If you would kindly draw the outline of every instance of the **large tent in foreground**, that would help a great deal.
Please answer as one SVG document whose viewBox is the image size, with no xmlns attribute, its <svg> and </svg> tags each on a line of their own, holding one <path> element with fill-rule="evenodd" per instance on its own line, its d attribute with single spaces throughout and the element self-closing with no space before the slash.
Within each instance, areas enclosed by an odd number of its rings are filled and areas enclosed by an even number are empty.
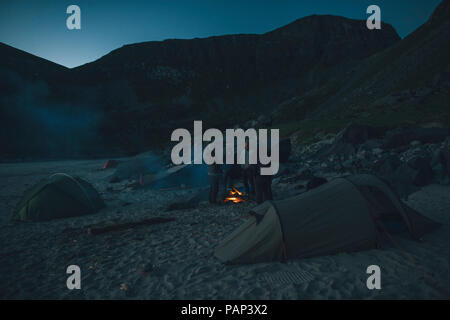
<svg viewBox="0 0 450 320">
<path fill-rule="evenodd" d="M 44 221 L 59 218 L 64 218 L 91 214 L 96 212 L 105 206 L 103 201 L 98 193 L 93 186 L 86 181 L 78 177 L 73 177 L 63 173 L 54 174 L 38 183 L 26 191 L 21 200 L 15 208 L 12 219 L 14 221 Z"/>
<path fill-rule="evenodd" d="M 224 263 L 243 264 L 287 260 L 377 248 L 385 232 L 391 233 L 406 231 L 416 240 L 424 234 L 436 228 L 439 224 L 423 216 L 399 200 L 389 186 L 373 175 L 355 175 L 347 177 L 335 179 L 317 188 L 292 198 L 278 201 L 267 201 L 251 210 L 251 218 L 221 242 L 215 251 L 215 256 Z"/>
</svg>

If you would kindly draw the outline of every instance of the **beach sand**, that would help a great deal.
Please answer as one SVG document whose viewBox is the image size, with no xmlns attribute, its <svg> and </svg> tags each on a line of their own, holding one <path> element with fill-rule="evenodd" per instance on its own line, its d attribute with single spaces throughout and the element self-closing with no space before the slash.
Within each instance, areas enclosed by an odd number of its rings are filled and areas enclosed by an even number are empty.
<svg viewBox="0 0 450 320">
<path fill-rule="evenodd" d="M 411 195 L 407 203 L 423 214 L 444 225 L 426 236 L 419 243 L 406 237 L 394 237 L 402 249 L 390 245 L 381 249 L 276 263 L 232 266 L 221 264 L 213 255 L 215 246 L 246 219 L 247 212 L 256 203 L 224 204 L 213 206 L 203 202 L 193 210 L 164 211 L 168 204 L 193 195 L 197 189 L 174 190 L 170 191 L 124 188 L 128 181 L 117 184 L 108 184 L 108 178 L 115 170 L 100 170 L 105 160 L 88 160 L 0 164 L 0 299 L 429 299 L 450 298 L 445 291 L 450 292 L 450 186 L 430 185 Z M 10 220 L 13 209 L 25 190 L 41 179 L 58 172 L 80 176 L 93 184 L 104 199 L 107 207 L 93 215 L 45 222 L 12 224 Z M 139 221 L 153 217 L 168 217 L 176 219 L 170 222 L 88 236 L 88 227 L 102 227 L 123 222 Z M 379 265 L 381 269 L 381 290 L 369 290 L 366 285 L 367 276 L 366 270 L 369 265 Z M 68 265 L 78 265 L 81 269 L 81 290 L 69 290 L 66 285 Z"/>
</svg>

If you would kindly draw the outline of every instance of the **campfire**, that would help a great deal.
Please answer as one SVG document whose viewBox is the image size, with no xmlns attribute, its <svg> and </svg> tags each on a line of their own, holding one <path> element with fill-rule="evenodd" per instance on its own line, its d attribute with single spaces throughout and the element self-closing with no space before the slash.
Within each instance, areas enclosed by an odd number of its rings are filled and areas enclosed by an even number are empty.
<svg viewBox="0 0 450 320">
<path fill-rule="evenodd" d="M 228 193 L 228 195 L 229 196 L 225 197 L 224 202 L 231 202 L 236 203 L 245 202 L 245 196 L 243 192 L 241 192 L 233 186 L 232 186 Z"/>
</svg>

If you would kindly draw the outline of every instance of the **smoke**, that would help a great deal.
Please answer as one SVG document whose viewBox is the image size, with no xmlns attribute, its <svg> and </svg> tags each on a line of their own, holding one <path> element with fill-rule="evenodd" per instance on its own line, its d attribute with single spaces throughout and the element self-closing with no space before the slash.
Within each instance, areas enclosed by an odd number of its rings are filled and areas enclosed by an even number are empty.
<svg viewBox="0 0 450 320">
<path fill-rule="evenodd" d="M 101 145 L 98 136 L 99 126 L 102 117 L 100 113 L 82 103 L 78 104 L 57 101 L 53 95 L 52 89 L 45 81 L 36 81 L 25 79 L 15 72 L 3 69 L 0 72 L 2 92 L 0 99 L 1 136 L 2 156 L 8 158 L 14 158 L 18 157 L 27 158 L 42 157 L 46 158 L 59 157 L 73 157 L 94 154 L 94 145 Z"/>
</svg>

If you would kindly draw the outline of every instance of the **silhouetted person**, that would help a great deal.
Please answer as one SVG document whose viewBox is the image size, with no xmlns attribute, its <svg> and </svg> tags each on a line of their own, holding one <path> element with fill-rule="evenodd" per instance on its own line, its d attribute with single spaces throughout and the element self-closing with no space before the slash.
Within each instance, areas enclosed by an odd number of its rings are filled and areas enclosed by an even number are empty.
<svg viewBox="0 0 450 320">
<path fill-rule="evenodd" d="M 255 193 L 254 166 L 253 167 L 250 163 L 250 157 L 249 142 L 247 141 L 246 140 L 243 152 L 241 155 L 241 159 L 244 163 L 241 165 L 243 177 L 243 181 L 246 193 L 249 195 L 254 195 Z M 250 190 L 249 185 L 249 183 L 251 188 Z"/>
<path fill-rule="evenodd" d="M 210 183 L 209 202 L 212 203 L 217 203 L 217 196 L 219 189 L 219 184 L 221 180 L 222 176 L 222 172 L 221 165 L 217 164 L 218 163 L 214 163 L 208 166 L 208 175 L 210 179 Z M 213 150 L 212 154 L 213 158 L 215 155 L 214 151 Z"/>
<path fill-rule="evenodd" d="M 258 160 L 258 164 L 254 166 L 255 175 L 256 202 L 259 204 L 264 202 L 265 201 L 269 200 L 273 200 L 271 185 L 272 183 L 272 175 L 261 175 L 261 168 L 268 167 L 270 167 L 270 163 L 266 165 L 261 164 Z"/>
<path fill-rule="evenodd" d="M 227 193 L 228 189 L 234 186 L 234 181 L 240 177 L 241 175 L 241 169 L 239 165 L 235 164 L 225 164 L 224 167 L 223 174 L 224 192 Z"/>
<path fill-rule="evenodd" d="M 226 156 L 224 160 L 223 171 L 224 196 L 228 195 L 228 191 L 233 185 L 234 187 L 234 181 L 240 177 L 241 173 L 241 169 L 239 165 L 237 163 L 237 155 L 235 151 L 234 153 L 234 157 L 232 160 L 235 162 L 232 164 L 227 164 L 226 161 Z M 227 152 L 227 155 L 231 155 L 231 152 Z"/>
</svg>

